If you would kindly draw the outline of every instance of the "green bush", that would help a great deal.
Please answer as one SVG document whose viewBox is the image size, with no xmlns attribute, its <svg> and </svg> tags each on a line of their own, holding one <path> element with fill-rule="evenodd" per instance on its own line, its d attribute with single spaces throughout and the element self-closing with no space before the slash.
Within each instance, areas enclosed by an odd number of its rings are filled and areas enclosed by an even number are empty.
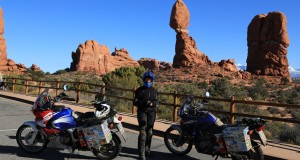
<svg viewBox="0 0 300 160">
<path fill-rule="evenodd" d="M 251 97 L 255 100 L 264 100 L 267 96 L 268 98 L 268 89 L 266 87 L 266 80 L 264 78 L 260 78 L 262 79 L 257 80 L 255 84 L 255 86 L 254 86 L 248 90 L 250 97 Z"/>
</svg>

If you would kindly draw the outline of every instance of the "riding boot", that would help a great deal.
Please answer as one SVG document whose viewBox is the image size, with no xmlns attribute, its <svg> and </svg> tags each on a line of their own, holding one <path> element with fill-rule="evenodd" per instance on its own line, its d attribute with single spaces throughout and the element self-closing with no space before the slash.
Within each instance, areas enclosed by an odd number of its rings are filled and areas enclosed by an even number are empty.
<svg viewBox="0 0 300 160">
<path fill-rule="evenodd" d="M 146 141 L 145 146 L 145 154 L 146 156 L 150 156 L 150 152 L 152 137 L 152 128 L 150 128 L 147 133 Z"/>
<path fill-rule="evenodd" d="M 144 131 L 140 131 L 140 133 L 138 138 L 138 142 L 139 158 L 141 160 L 146 160 L 145 153 L 145 148 L 146 136 L 146 132 Z"/>
</svg>

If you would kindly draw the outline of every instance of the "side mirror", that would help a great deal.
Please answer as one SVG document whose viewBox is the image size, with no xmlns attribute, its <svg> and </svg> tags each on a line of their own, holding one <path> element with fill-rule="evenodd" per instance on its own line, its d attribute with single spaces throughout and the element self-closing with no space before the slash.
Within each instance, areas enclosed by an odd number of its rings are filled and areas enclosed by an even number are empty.
<svg viewBox="0 0 300 160">
<path fill-rule="evenodd" d="M 205 95 L 206 97 L 210 97 L 210 93 L 208 92 L 206 92 Z"/>
<path fill-rule="evenodd" d="M 67 87 L 69 86 L 65 84 L 66 85 L 63 85 L 64 92 L 65 91 L 67 91 L 69 87 Z"/>
</svg>

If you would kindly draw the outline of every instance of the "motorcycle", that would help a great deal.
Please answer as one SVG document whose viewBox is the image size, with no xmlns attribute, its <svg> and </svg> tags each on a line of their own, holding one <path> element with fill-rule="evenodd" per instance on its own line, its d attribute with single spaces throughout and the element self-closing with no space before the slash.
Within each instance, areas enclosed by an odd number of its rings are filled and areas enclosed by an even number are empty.
<svg viewBox="0 0 300 160">
<path fill-rule="evenodd" d="M 105 100 L 94 102 L 95 111 L 82 113 L 80 112 L 75 112 L 71 109 L 62 105 L 56 105 L 55 103 L 64 100 L 75 100 L 68 97 L 64 92 L 68 90 L 68 86 L 64 84 L 64 91 L 53 99 L 48 94 L 49 89 L 45 89 L 37 98 L 31 110 L 35 117 L 35 121 L 28 121 L 23 123 L 18 129 L 16 135 L 16 139 L 19 147 L 28 153 L 33 154 L 41 153 L 47 149 L 47 147 L 72 150 L 70 157 L 76 149 L 84 151 L 91 151 L 98 159 L 109 160 L 114 158 L 119 155 L 122 147 L 121 140 L 118 134 L 122 135 L 126 142 L 125 132 L 122 123 L 122 117 L 118 115 L 117 111 L 110 108 L 110 107 Z"/>
<path fill-rule="evenodd" d="M 225 158 L 230 158 L 234 160 L 246 159 L 263 160 L 264 156 L 263 152 L 260 146 L 267 144 L 267 140 L 263 131 L 265 126 L 266 121 L 259 118 L 244 118 L 235 122 L 234 124 L 224 124 L 210 112 L 201 110 L 208 102 L 204 99 L 201 103 L 196 103 L 193 96 L 189 96 L 181 106 L 179 110 L 180 124 L 171 125 L 165 132 L 164 139 L 165 144 L 169 151 L 177 155 L 182 156 L 189 153 L 194 145 L 197 152 L 210 155 L 218 159 L 219 156 Z M 209 93 L 207 92 L 205 97 L 209 97 Z M 253 140 L 257 140 L 262 144 L 260 144 Z"/>
</svg>

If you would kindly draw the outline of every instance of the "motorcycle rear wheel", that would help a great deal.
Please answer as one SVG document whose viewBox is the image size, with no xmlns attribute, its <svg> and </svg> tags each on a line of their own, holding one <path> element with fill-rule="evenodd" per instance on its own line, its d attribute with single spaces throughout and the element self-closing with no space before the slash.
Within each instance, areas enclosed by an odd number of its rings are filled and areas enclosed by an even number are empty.
<svg viewBox="0 0 300 160">
<path fill-rule="evenodd" d="M 168 128 L 164 136 L 164 140 L 165 144 L 169 151 L 176 155 L 181 156 L 183 156 L 187 154 L 191 151 L 193 145 L 191 141 L 187 141 L 185 136 L 183 136 L 183 133 L 181 129 L 178 129 L 170 127 L 171 128 Z"/>
<path fill-rule="evenodd" d="M 21 148 L 26 152 L 32 154 L 37 154 L 43 152 L 47 147 L 47 142 L 48 142 L 45 137 L 41 132 L 38 132 L 38 133 L 33 143 L 34 144 L 29 144 L 28 141 L 32 136 L 34 132 L 33 128 L 31 126 L 25 125 L 21 125 L 17 131 L 16 135 L 16 139 L 19 146 Z"/>
<path fill-rule="evenodd" d="M 113 134 L 112 141 L 111 139 L 110 143 L 103 145 L 98 149 L 94 149 L 93 152 L 94 155 L 98 158 L 102 160 L 109 160 L 113 159 L 118 156 L 120 152 L 122 147 L 121 142 L 121 140 L 117 137 L 118 136 Z"/>
</svg>

